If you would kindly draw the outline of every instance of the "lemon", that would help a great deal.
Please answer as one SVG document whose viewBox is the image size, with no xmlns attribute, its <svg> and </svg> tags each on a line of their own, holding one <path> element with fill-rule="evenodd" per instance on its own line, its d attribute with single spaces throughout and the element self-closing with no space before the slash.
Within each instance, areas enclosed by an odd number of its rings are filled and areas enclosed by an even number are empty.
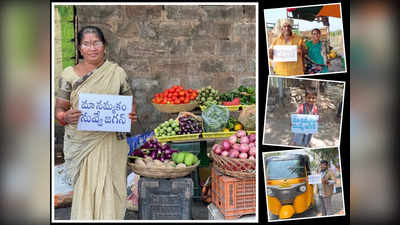
<svg viewBox="0 0 400 225">
<path fill-rule="evenodd" d="M 243 128 L 242 124 L 238 123 L 236 125 L 235 123 L 234 130 L 236 131 L 244 129 Z"/>
</svg>

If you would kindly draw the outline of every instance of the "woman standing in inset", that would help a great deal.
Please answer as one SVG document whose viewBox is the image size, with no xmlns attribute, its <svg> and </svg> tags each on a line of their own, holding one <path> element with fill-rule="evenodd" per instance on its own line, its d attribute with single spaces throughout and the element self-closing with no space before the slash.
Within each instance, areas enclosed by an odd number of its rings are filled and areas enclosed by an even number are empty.
<svg viewBox="0 0 400 225">
<path fill-rule="evenodd" d="M 307 67 L 306 69 L 307 73 L 324 73 L 328 72 L 328 66 L 326 50 L 322 41 L 320 41 L 321 33 L 322 32 L 318 29 L 316 28 L 312 30 L 312 39 L 306 42 L 307 54 L 305 57 L 306 58 L 308 62 Z"/>
</svg>

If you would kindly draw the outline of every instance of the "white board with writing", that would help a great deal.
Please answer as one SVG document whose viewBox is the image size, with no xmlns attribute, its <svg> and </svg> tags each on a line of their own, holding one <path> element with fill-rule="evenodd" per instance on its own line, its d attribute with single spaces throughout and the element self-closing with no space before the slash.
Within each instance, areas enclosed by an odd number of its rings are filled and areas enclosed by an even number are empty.
<svg viewBox="0 0 400 225">
<path fill-rule="evenodd" d="M 318 132 L 318 123 L 319 115 L 298 114 L 297 114 L 291 114 L 291 125 L 292 123 L 291 130 L 292 132 L 297 133 L 314 134 Z"/>
<path fill-rule="evenodd" d="M 82 114 L 78 121 L 78 130 L 95 131 L 118 132 L 131 132 L 131 121 L 128 116 L 132 109 L 132 96 L 108 95 L 95 94 L 81 93 L 79 96 L 79 103 L 78 108 Z"/>
<path fill-rule="evenodd" d="M 297 45 L 275 45 L 273 48 L 273 61 L 276 62 L 296 62 L 297 60 Z"/>
<path fill-rule="evenodd" d="M 321 174 L 316 174 L 314 175 L 310 175 L 308 176 L 308 180 L 309 184 L 321 184 Z"/>
</svg>

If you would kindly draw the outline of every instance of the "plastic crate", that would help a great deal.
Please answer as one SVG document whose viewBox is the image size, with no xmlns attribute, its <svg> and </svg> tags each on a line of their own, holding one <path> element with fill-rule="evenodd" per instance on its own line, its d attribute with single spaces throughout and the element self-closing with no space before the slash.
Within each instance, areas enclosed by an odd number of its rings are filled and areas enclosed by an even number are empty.
<svg viewBox="0 0 400 225">
<path fill-rule="evenodd" d="M 223 214 L 220 211 L 215 205 L 215 204 L 212 203 L 207 206 L 208 212 L 208 220 L 224 220 L 225 218 Z M 238 219 L 240 221 L 256 221 L 256 219 L 257 219 L 255 214 L 250 214 L 252 215 L 247 215 L 243 216 Z"/>
<path fill-rule="evenodd" d="M 256 105 L 254 104 L 250 105 L 241 105 L 241 109 L 243 110 L 248 107 L 253 107 Z"/>
<path fill-rule="evenodd" d="M 200 142 L 188 142 L 184 143 L 169 143 L 169 144 L 172 150 L 173 149 L 177 150 L 180 152 L 190 152 L 196 155 L 197 157 L 200 152 Z"/>
<path fill-rule="evenodd" d="M 157 137 L 157 140 L 164 143 L 170 141 L 179 141 L 194 140 L 199 139 L 200 133 L 194 133 L 196 134 L 191 134 L 177 135 L 169 136 Z"/>
<path fill-rule="evenodd" d="M 139 178 L 138 190 L 139 198 L 138 219 L 143 220 L 191 220 L 191 199 L 193 195 L 193 182 L 191 178 L 162 179 L 158 179 L 143 177 Z"/>
<path fill-rule="evenodd" d="M 229 138 L 231 136 L 236 134 L 236 131 L 232 131 L 234 132 L 203 132 L 202 135 L 203 138 Z"/>
<path fill-rule="evenodd" d="M 228 106 L 220 105 L 219 106 L 227 108 L 229 111 L 239 111 L 241 105 Z M 206 108 L 206 106 L 200 106 L 201 111 L 204 111 Z"/>
<path fill-rule="evenodd" d="M 254 134 L 256 134 L 256 131 L 246 131 L 247 135 Z"/>
<path fill-rule="evenodd" d="M 256 210 L 256 178 L 248 178 L 242 179 L 226 176 L 220 173 L 214 168 L 212 168 L 211 191 L 212 189 L 212 203 L 214 203 L 226 219 L 237 219 L 244 215 L 251 214 L 255 214 Z"/>
</svg>

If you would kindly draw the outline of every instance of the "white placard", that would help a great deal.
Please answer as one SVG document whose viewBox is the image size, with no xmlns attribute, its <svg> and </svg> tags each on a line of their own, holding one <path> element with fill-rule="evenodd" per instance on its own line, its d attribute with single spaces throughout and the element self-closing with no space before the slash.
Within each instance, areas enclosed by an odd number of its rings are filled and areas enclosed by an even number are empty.
<svg viewBox="0 0 400 225">
<path fill-rule="evenodd" d="M 79 96 L 79 105 L 78 107 L 82 114 L 78 121 L 78 130 L 97 131 L 120 132 L 131 132 L 131 121 L 128 116 L 132 109 L 132 96 L 108 95 L 93 94 L 81 93 Z"/>
<path fill-rule="evenodd" d="M 291 124 L 292 122 L 291 130 L 292 132 L 297 133 L 313 134 L 318 133 L 318 123 L 319 115 L 299 114 L 291 114 Z"/>
<path fill-rule="evenodd" d="M 309 184 L 321 184 L 321 174 L 316 174 L 314 175 L 310 175 L 308 176 L 308 180 Z"/>
<path fill-rule="evenodd" d="M 297 60 L 297 45 L 275 45 L 273 48 L 273 61 L 276 62 L 296 62 Z"/>
</svg>

